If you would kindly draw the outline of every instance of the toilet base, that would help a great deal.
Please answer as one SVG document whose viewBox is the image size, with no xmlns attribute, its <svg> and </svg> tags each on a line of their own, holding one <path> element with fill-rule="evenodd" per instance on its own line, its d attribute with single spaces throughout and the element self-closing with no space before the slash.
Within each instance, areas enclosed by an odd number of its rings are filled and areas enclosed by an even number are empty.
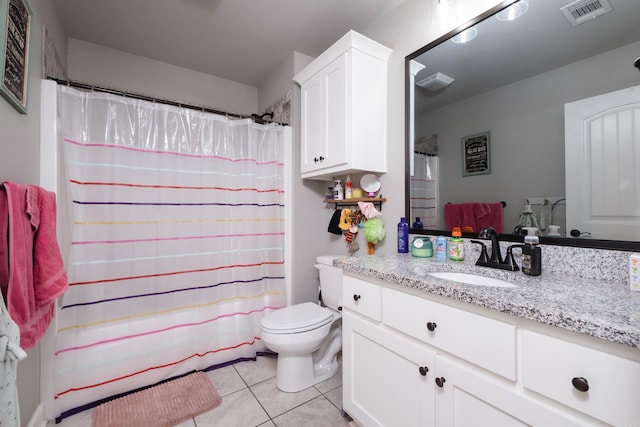
<svg viewBox="0 0 640 427">
<path fill-rule="evenodd" d="M 288 355 L 280 353 L 278 357 L 276 371 L 276 385 L 279 390 L 286 392 L 298 392 L 333 377 L 339 370 L 339 364 L 337 359 L 337 355 L 341 348 L 341 329 L 335 327 L 319 349 L 312 354 L 304 355 Z"/>
</svg>

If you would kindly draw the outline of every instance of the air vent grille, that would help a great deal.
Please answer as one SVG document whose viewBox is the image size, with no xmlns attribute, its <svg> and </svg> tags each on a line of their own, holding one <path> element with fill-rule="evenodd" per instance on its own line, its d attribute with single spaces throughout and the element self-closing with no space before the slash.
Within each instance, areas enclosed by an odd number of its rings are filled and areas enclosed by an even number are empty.
<svg viewBox="0 0 640 427">
<path fill-rule="evenodd" d="M 448 86 L 453 83 L 455 79 L 443 73 L 438 72 L 423 79 L 417 82 L 416 85 L 417 85 L 431 91 L 437 91 L 442 89 Z"/>
<path fill-rule="evenodd" d="M 612 8 L 608 0 L 577 0 L 565 6 L 560 9 L 574 27 L 578 25 L 591 20 L 597 17 L 612 11 Z"/>
</svg>

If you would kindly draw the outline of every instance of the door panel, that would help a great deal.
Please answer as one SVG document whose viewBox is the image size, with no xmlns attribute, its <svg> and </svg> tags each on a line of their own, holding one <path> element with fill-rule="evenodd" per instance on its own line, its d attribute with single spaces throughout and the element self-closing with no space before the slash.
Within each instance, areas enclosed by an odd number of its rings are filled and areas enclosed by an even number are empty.
<svg viewBox="0 0 640 427">
<path fill-rule="evenodd" d="M 640 85 L 630 88 L 565 104 L 565 146 L 567 217 L 567 231 L 574 229 L 589 233 L 591 237 L 621 240 L 640 240 Z"/>
</svg>

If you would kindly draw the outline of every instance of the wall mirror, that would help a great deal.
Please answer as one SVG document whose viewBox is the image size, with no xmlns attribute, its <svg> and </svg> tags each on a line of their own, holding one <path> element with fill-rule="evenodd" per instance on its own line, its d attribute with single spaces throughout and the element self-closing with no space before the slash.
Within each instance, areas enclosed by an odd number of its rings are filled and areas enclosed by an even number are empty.
<svg viewBox="0 0 640 427">
<path fill-rule="evenodd" d="M 548 237 L 549 227 L 541 231 L 542 243 L 629 250 L 636 250 L 640 236 L 640 155 L 628 156 L 623 153 L 640 153 L 640 100 L 631 114 L 631 135 L 623 152 L 618 145 L 617 157 L 599 152 L 579 153 L 572 148 L 565 149 L 565 105 L 618 91 L 640 91 L 640 71 L 634 64 L 640 53 L 640 36 L 637 25 L 640 20 L 640 3 L 636 0 L 573 0 L 557 1 L 537 0 L 504 1 L 503 3 L 406 57 L 406 109 L 407 115 L 405 216 L 413 222 L 418 215 L 425 226 L 425 231 L 411 230 L 415 234 L 449 233 L 445 225 L 444 204 L 503 202 L 503 239 L 516 241 L 522 237 L 513 234 L 528 201 L 539 223 L 559 226 L 560 237 Z M 573 173 L 566 177 L 566 163 L 588 158 L 592 169 L 603 168 L 618 179 L 625 192 L 603 180 L 604 197 L 587 194 L 577 205 L 587 203 L 605 213 L 602 217 L 607 222 L 606 210 L 619 205 L 631 213 L 622 218 L 622 226 L 601 231 L 590 227 L 578 228 L 567 217 L 575 213 L 576 199 L 567 190 L 575 180 Z M 593 175 L 587 185 L 595 187 L 598 176 Z M 579 230 L 581 236 L 571 237 L 571 229 Z"/>
</svg>

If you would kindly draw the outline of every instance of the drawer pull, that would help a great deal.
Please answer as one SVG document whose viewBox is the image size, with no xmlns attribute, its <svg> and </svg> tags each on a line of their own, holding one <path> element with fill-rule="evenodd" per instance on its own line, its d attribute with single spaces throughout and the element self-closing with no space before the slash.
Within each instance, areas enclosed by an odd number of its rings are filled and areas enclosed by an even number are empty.
<svg viewBox="0 0 640 427">
<path fill-rule="evenodd" d="M 445 378 L 443 377 L 439 377 L 435 379 L 435 381 L 438 387 L 442 388 L 445 382 Z"/>
<path fill-rule="evenodd" d="M 577 390 L 581 392 L 586 392 L 590 389 L 589 388 L 588 380 L 583 377 L 574 377 L 572 380 L 572 384 L 576 390 Z"/>
<path fill-rule="evenodd" d="M 354 294 L 353 297 L 354 301 L 358 302 L 357 301 L 362 297 L 360 295 L 356 294 Z"/>
<path fill-rule="evenodd" d="M 422 376 L 426 376 L 429 370 L 428 367 L 424 366 L 425 367 L 420 366 L 422 367 L 419 367 L 419 371 Z"/>
<path fill-rule="evenodd" d="M 426 325 L 427 329 L 432 332 L 436 329 L 437 325 L 435 322 L 428 322 Z"/>
</svg>

